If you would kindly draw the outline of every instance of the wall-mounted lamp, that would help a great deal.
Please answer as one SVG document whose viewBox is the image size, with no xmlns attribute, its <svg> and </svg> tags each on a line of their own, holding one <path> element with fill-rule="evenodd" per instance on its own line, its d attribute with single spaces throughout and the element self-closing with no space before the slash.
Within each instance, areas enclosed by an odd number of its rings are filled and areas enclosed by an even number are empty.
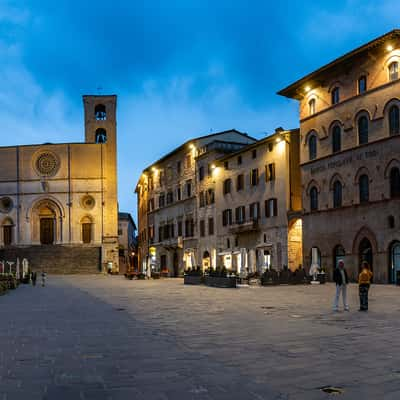
<svg viewBox="0 0 400 400">
<path fill-rule="evenodd" d="M 389 53 L 390 52 L 393 50 L 393 46 L 390 44 L 389 43 L 386 47 L 386 49 Z"/>
</svg>

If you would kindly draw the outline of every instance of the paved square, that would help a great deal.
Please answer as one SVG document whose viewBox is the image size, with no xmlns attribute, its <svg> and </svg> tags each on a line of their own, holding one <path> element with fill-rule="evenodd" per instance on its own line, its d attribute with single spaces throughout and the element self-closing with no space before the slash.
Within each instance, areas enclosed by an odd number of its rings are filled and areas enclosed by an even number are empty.
<svg viewBox="0 0 400 400">
<path fill-rule="evenodd" d="M 358 313 L 357 286 L 351 284 L 349 292 L 350 312 L 331 312 L 334 285 L 307 286 L 253 287 L 234 289 L 221 289 L 183 285 L 181 278 L 150 281 L 128 281 L 121 277 L 99 276 L 50 276 L 46 288 L 25 286 L 0 298 L 0 400 L 21 399 L 139 399 L 158 400 L 279 399 L 400 399 L 400 287 L 373 285 L 370 295 L 370 312 Z M 331 386 L 343 388 L 344 392 L 336 396 L 322 392 L 320 387 Z"/>
</svg>

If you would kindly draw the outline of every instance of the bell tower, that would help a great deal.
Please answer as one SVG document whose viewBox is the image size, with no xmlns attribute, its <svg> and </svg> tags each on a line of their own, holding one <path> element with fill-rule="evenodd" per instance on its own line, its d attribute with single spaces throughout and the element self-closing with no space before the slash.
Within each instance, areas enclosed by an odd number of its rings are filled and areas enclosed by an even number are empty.
<svg viewBox="0 0 400 400">
<path fill-rule="evenodd" d="M 114 271 L 118 271 L 119 265 L 118 248 L 118 208 L 117 185 L 117 151 L 116 128 L 116 117 L 117 95 L 85 95 L 83 98 L 84 110 L 85 142 L 99 146 L 101 165 L 101 184 L 102 224 L 101 228 L 102 234 L 102 270 L 107 272 L 108 264 L 112 262 L 112 267 Z"/>
</svg>

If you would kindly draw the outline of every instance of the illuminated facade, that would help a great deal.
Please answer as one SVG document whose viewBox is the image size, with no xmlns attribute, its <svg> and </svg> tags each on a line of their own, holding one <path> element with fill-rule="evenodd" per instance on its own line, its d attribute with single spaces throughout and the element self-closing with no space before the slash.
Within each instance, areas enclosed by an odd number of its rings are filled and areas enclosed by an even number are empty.
<svg viewBox="0 0 400 400">
<path fill-rule="evenodd" d="M 25 145 L 0 148 L 0 259 L 11 260 L 27 258 L 34 269 L 44 268 L 49 272 L 71 273 L 94 272 L 107 269 L 107 264 L 118 272 L 118 232 L 116 146 L 116 96 L 83 96 L 85 117 L 85 143 Z"/>
<path fill-rule="evenodd" d="M 400 266 L 400 126 L 399 118 L 400 110 L 400 30 L 395 30 L 356 49 L 283 89 L 279 94 L 299 101 L 301 145 L 300 149 L 303 213 L 303 252 L 306 267 L 314 263 L 327 268 L 330 275 L 337 261 L 343 259 L 352 279 L 356 279 L 361 261 L 366 260 L 371 264 L 376 282 L 395 282 Z"/>
</svg>

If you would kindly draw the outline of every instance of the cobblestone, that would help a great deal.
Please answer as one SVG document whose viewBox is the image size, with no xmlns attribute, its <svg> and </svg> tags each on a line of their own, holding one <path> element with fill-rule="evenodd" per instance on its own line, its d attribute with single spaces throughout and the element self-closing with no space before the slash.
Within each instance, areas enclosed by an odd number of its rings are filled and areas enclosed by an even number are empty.
<svg viewBox="0 0 400 400">
<path fill-rule="evenodd" d="M 373 285 L 370 295 L 370 309 L 368 313 L 358 313 L 357 286 L 351 285 L 349 289 L 350 312 L 332 313 L 333 285 L 305 286 L 255 287 L 235 289 L 221 289 L 183 285 L 182 279 L 164 279 L 153 281 L 128 281 L 121 277 L 99 276 L 50 276 L 46 288 L 25 286 L 0 298 L 0 400 L 27 399 L 108 399 L 168 400 L 279 399 L 328 399 L 334 397 L 321 391 L 320 387 L 331 386 L 343 388 L 343 394 L 334 396 L 341 399 L 396 399 L 400 392 L 400 370 L 398 356 L 400 349 L 400 287 Z"/>
</svg>

